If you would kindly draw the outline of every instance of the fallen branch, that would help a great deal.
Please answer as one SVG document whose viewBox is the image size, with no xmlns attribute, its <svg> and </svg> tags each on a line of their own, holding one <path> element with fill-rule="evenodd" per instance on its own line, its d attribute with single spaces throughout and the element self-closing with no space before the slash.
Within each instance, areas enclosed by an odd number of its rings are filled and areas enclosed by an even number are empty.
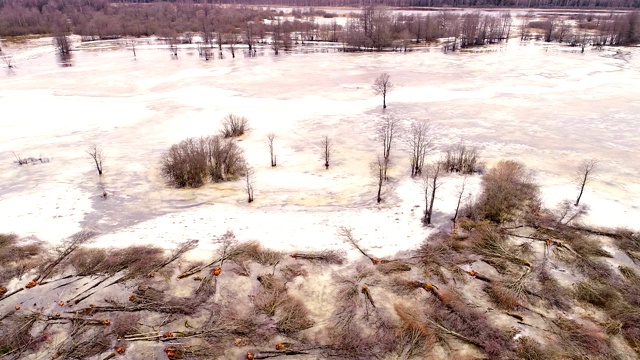
<svg viewBox="0 0 640 360">
<path fill-rule="evenodd" d="M 0 296 L 0 301 L 2 301 L 24 290 L 24 288 L 22 287 L 20 288 L 18 288 L 18 289 L 8 293 L 1 297 Z"/>
<path fill-rule="evenodd" d="M 350 244 L 356 249 L 363 255 L 369 259 L 375 266 L 384 262 L 389 262 L 388 260 L 384 260 L 374 257 L 370 255 L 361 248 L 359 244 L 359 240 L 354 237 L 350 229 L 345 227 L 340 227 L 338 230 L 338 235 L 342 237 L 344 241 Z"/>
<path fill-rule="evenodd" d="M 345 260 L 345 255 L 343 252 L 332 250 L 324 250 L 326 251 L 303 253 L 294 253 L 289 256 L 295 259 L 299 259 L 308 260 L 314 262 L 322 262 L 332 264 L 342 265 Z"/>
<path fill-rule="evenodd" d="M 46 265 L 40 273 L 34 280 L 39 283 L 42 283 L 53 271 L 58 265 L 72 253 L 81 245 L 85 243 L 92 238 L 98 234 L 90 231 L 83 230 L 71 236 L 70 240 L 66 243 L 64 248 L 61 251 L 57 258 L 52 262 Z"/>
</svg>

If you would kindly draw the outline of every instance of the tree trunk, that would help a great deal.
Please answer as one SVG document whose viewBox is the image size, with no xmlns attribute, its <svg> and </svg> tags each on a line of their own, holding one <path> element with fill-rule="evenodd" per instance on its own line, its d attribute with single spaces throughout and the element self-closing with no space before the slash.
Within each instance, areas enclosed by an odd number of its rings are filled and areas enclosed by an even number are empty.
<svg viewBox="0 0 640 360">
<path fill-rule="evenodd" d="M 383 177 L 382 170 L 380 170 L 378 187 L 377 198 L 377 203 L 380 203 L 381 201 L 381 189 L 383 182 Z"/>
<path fill-rule="evenodd" d="M 579 194 L 575 203 L 574 206 L 578 206 L 585 186 L 588 174 L 589 173 L 585 173 L 584 176 L 581 186 Z"/>
<path fill-rule="evenodd" d="M 437 175 L 433 177 L 433 185 L 429 207 L 429 210 L 427 214 L 427 222 L 426 220 L 427 225 L 431 224 L 431 220 L 432 216 L 433 206 L 435 198 L 436 187 Z"/>
</svg>

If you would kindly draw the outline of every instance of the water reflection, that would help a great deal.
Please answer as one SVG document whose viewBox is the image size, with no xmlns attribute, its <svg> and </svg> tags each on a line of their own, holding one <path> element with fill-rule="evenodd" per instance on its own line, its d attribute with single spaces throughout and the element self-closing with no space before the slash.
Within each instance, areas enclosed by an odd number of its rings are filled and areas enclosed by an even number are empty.
<svg viewBox="0 0 640 360">
<path fill-rule="evenodd" d="M 68 53 L 64 54 L 60 53 L 57 57 L 58 63 L 61 67 L 71 67 L 74 65 L 73 61 L 73 57 L 72 53 Z"/>
</svg>

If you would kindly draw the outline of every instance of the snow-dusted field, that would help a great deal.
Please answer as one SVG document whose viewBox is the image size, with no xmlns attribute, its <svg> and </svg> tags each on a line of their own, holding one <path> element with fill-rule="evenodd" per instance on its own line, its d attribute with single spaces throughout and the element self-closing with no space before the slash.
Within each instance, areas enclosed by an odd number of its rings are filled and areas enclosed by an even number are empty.
<svg viewBox="0 0 640 360">
<path fill-rule="evenodd" d="M 380 146 L 375 141 L 375 121 L 382 115 L 380 98 L 373 95 L 370 87 L 378 73 L 389 72 L 395 87 L 389 96 L 387 113 L 403 120 L 427 119 L 433 124 L 436 147 L 430 158 L 436 160 L 447 146 L 461 141 L 478 147 L 489 165 L 502 158 L 522 160 L 536 173 L 547 207 L 578 195 L 572 178 L 580 160 L 596 157 L 600 162 L 593 182 L 589 183 L 582 201 L 592 207 L 587 220 L 595 225 L 640 227 L 640 157 L 637 152 L 640 141 L 640 49 L 576 52 L 571 49 L 513 41 L 506 47 L 487 48 L 487 52 L 444 54 L 435 49 L 406 53 L 324 53 L 230 58 L 202 61 L 194 49 L 182 49 L 176 61 L 164 50 L 140 46 L 135 61 L 130 50 L 82 50 L 73 53 L 73 67 L 61 67 L 47 38 L 25 45 L 4 44 L 3 49 L 14 56 L 15 70 L 0 69 L 0 231 L 56 242 L 84 227 L 103 233 L 95 243 L 112 246 L 147 243 L 169 247 L 186 239 L 200 239 L 202 252 L 214 247 L 210 240 L 231 229 L 239 239 L 261 241 L 268 247 L 284 250 L 346 247 L 336 235 L 337 226 L 348 226 L 379 257 L 414 247 L 434 230 L 420 226 L 423 201 L 418 184 L 409 177 L 408 156 L 399 143 L 393 154 L 392 181 L 384 188 L 383 204 L 375 204 L 375 182 L 369 167 Z M 256 173 L 256 202 L 247 205 L 241 182 L 206 185 L 199 189 L 173 189 L 160 176 L 160 159 L 169 146 L 187 137 L 215 134 L 220 120 L 229 113 L 247 116 L 252 130 L 239 141 Z M 460 176 L 446 176 L 435 203 L 436 227 L 448 227 Z M 94 142 L 106 150 L 105 174 L 99 178 L 85 149 Z M 335 155 L 330 170 L 324 170 L 319 141 L 327 134 L 335 141 Z M 270 168 L 266 134 L 274 131 L 278 168 Z M 49 157 L 50 163 L 18 167 L 13 152 L 22 157 Z M 479 178 L 473 178 L 468 187 L 472 195 L 478 191 Z M 101 198 L 103 188 L 110 196 Z"/>
</svg>

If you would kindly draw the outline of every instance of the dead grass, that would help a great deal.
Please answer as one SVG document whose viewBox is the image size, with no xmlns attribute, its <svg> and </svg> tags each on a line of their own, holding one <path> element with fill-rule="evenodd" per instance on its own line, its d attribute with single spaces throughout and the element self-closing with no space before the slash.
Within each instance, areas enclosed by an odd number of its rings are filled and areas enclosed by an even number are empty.
<svg viewBox="0 0 640 360">
<path fill-rule="evenodd" d="M 14 313 L 13 315 L 3 319 L 0 322 L 0 358 L 12 354 L 12 358 L 20 358 L 21 353 L 36 349 L 43 340 L 44 342 L 43 334 L 32 336 L 31 331 L 39 318 L 38 313 L 32 313 L 24 315 L 18 315 Z"/>
<path fill-rule="evenodd" d="M 613 287 L 609 285 L 592 283 L 585 281 L 586 282 L 581 282 L 575 285 L 574 290 L 574 295 L 577 300 L 588 303 L 605 310 L 615 307 L 622 299 L 620 293 Z"/>
<path fill-rule="evenodd" d="M 99 274 L 112 276 L 126 269 L 128 278 L 132 278 L 145 276 L 149 274 L 159 266 L 163 262 L 165 253 L 163 249 L 150 245 L 139 245 L 120 249 L 80 248 L 68 258 L 68 262 L 77 272 L 77 274 L 82 276 Z"/>
<path fill-rule="evenodd" d="M 617 246 L 621 249 L 626 252 L 631 259 L 638 264 L 640 264 L 640 233 L 634 231 L 630 229 L 620 228 L 614 230 L 615 238 L 617 242 Z"/>
<path fill-rule="evenodd" d="M 389 261 L 391 262 L 382 263 L 376 266 L 377 270 L 381 273 L 386 275 L 399 272 L 406 272 L 411 270 L 411 266 L 406 263 L 399 261 Z"/>
<path fill-rule="evenodd" d="M 421 314 L 415 312 L 408 307 L 401 304 L 395 304 L 394 309 L 397 316 L 399 317 L 401 324 L 396 330 L 397 348 L 396 353 L 398 357 L 404 359 L 416 357 L 424 357 L 433 347 L 436 341 L 434 333 L 427 325 Z"/>
<path fill-rule="evenodd" d="M 281 262 L 285 254 L 280 252 L 263 248 L 257 241 L 253 241 L 240 244 L 232 248 L 229 254 L 229 259 L 241 263 L 249 259 L 254 261 L 264 266 L 275 266 Z"/>
<path fill-rule="evenodd" d="M 397 276 L 391 278 L 388 283 L 388 286 L 390 290 L 399 295 L 404 296 L 410 295 L 415 293 L 417 289 L 421 289 L 424 284 L 421 282 L 407 279 L 402 277 Z"/>
<path fill-rule="evenodd" d="M 525 253 L 526 247 L 517 246 L 511 243 L 507 237 L 499 231 L 497 227 L 489 225 L 476 228 L 470 235 L 469 240 L 472 245 L 472 252 L 481 256 L 483 260 L 493 266 L 499 272 L 506 275 L 519 273 L 523 267 L 530 269 L 534 268 L 530 261 L 525 258 Z"/>
<path fill-rule="evenodd" d="M 550 305 L 554 308 L 561 310 L 568 310 L 570 307 L 568 300 L 570 298 L 571 292 L 567 289 L 561 286 L 559 282 L 545 269 L 541 268 L 537 275 L 537 279 L 540 283 L 540 287 L 538 294 Z"/>
<path fill-rule="evenodd" d="M 588 327 L 576 321 L 560 316 L 552 322 L 558 329 L 557 334 L 561 341 L 558 345 L 563 349 L 563 352 L 573 359 L 613 358 L 614 353 L 604 333 L 593 324 Z"/>
<path fill-rule="evenodd" d="M 303 266 L 302 264 L 290 264 L 292 265 L 287 265 L 281 268 L 281 271 L 282 275 L 286 281 L 291 281 L 296 277 L 300 276 L 303 277 L 307 277 L 309 273 L 308 272 Z"/>
<path fill-rule="evenodd" d="M 295 333 L 312 327 L 314 323 L 310 318 L 308 309 L 301 300 L 288 295 L 280 304 L 277 310 L 276 315 L 277 320 L 276 325 L 277 330 L 282 333 L 289 336 L 295 334 Z"/>
<path fill-rule="evenodd" d="M 127 335 L 131 335 L 139 332 L 139 323 L 141 318 L 140 314 L 134 313 L 118 313 L 113 315 L 111 329 L 114 334 L 119 337 L 123 337 Z"/>
<path fill-rule="evenodd" d="M 321 263 L 342 265 L 346 259 L 346 254 L 344 251 L 330 250 L 324 250 L 324 251 L 297 253 L 290 254 L 290 256 L 295 259 L 300 259 L 307 260 L 313 262 L 317 262 Z"/>
<path fill-rule="evenodd" d="M 277 308 L 285 302 L 288 296 L 286 286 L 282 280 L 270 274 L 262 275 L 257 278 L 261 285 L 261 286 L 257 293 L 252 298 L 254 305 L 258 311 L 269 316 L 275 316 Z"/>
<path fill-rule="evenodd" d="M 543 346 L 531 338 L 526 336 L 518 339 L 516 343 L 516 354 L 518 359 L 527 360 L 539 360 L 558 359 L 562 358 L 557 353 L 557 349 L 549 344 Z"/>
<path fill-rule="evenodd" d="M 18 245 L 19 236 L 12 234 L 0 234 L 0 288 L 3 284 L 7 284 L 12 278 L 20 278 L 26 273 L 34 269 L 41 267 L 44 263 L 44 259 L 42 255 L 44 251 L 42 244 L 37 242 L 28 243 L 24 245 Z"/>
<path fill-rule="evenodd" d="M 514 310 L 521 306 L 521 302 L 516 292 L 500 284 L 496 283 L 492 283 L 492 284 L 485 286 L 484 290 L 498 307 L 505 310 Z"/>
<path fill-rule="evenodd" d="M 442 289 L 438 291 L 439 296 L 430 297 L 429 304 L 427 309 L 429 318 L 438 326 L 435 329 L 440 331 L 443 336 L 455 334 L 458 339 L 463 339 L 467 342 L 481 348 L 490 358 L 497 359 L 508 359 L 513 357 L 513 343 L 508 335 L 503 331 L 493 326 L 486 315 L 477 311 L 460 301 L 461 296 L 450 289 Z"/>
<path fill-rule="evenodd" d="M 612 258 L 612 255 L 608 252 L 602 249 L 599 242 L 593 239 L 586 237 L 581 236 L 577 236 L 572 239 L 571 238 L 569 242 L 573 250 L 580 255 L 586 257 L 603 257 Z"/>
</svg>

